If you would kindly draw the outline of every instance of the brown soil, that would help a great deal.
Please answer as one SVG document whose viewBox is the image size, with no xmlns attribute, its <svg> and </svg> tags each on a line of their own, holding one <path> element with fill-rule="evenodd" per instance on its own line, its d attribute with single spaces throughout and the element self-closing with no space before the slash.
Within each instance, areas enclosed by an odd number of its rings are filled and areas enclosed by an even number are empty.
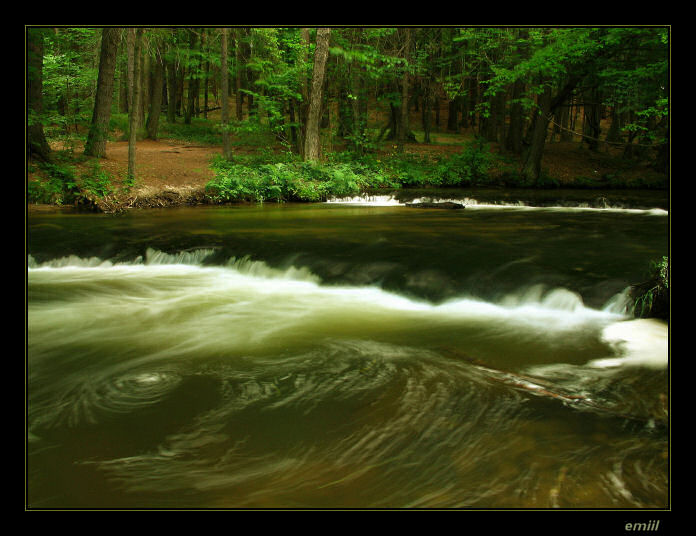
<svg viewBox="0 0 696 536">
<path fill-rule="evenodd" d="M 222 153 L 220 148 L 189 145 L 166 140 L 159 141 L 143 140 L 136 143 L 136 169 L 138 180 L 135 187 L 160 189 L 204 186 L 207 182 L 213 178 L 213 174 L 209 167 L 210 162 L 214 155 Z M 101 167 L 107 171 L 113 176 L 125 177 L 127 172 L 128 156 L 128 143 L 124 141 L 108 143 L 106 158 L 100 161 Z"/>
<path fill-rule="evenodd" d="M 222 152 L 220 146 L 204 146 L 163 139 L 158 141 L 142 140 L 137 142 L 136 155 L 136 183 L 127 193 L 102 199 L 92 199 L 99 209 L 110 212 L 126 208 L 142 208 L 205 203 L 205 186 L 214 176 L 209 166 L 212 158 Z M 542 166 L 549 175 L 563 184 L 581 177 L 590 178 L 620 173 L 623 178 L 630 180 L 636 178 L 653 179 L 657 174 L 646 166 L 628 168 L 619 156 L 605 150 L 592 153 L 576 141 L 567 143 L 547 143 Z M 405 149 L 408 153 L 423 155 L 450 154 L 461 151 L 465 142 L 474 138 L 471 132 L 454 133 L 444 132 L 432 132 L 430 144 L 408 144 Z M 106 157 L 98 161 L 100 165 L 112 178 L 115 189 L 120 190 L 127 175 L 128 161 L 128 141 L 114 141 L 107 144 Z M 383 150 L 385 154 L 394 153 L 394 147 L 386 143 Z M 75 154 L 82 154 L 82 147 L 78 145 L 71 147 Z M 235 146 L 236 151 L 250 152 L 255 149 Z M 31 205 L 29 210 L 42 210 L 37 205 Z M 54 145 L 53 149 L 58 150 L 66 148 Z M 503 167 L 491 172 L 502 173 Z M 492 151 L 497 152 L 498 148 L 493 144 Z M 339 146 L 329 148 L 338 151 Z"/>
<path fill-rule="evenodd" d="M 126 208 L 144 208 L 176 205 L 197 204 L 205 201 L 204 189 L 207 182 L 213 178 L 213 174 L 209 166 L 212 158 L 221 152 L 221 147 L 192 145 L 171 140 L 143 140 L 136 143 L 136 179 L 134 187 L 130 188 L 127 194 L 118 194 L 102 199 L 91 199 L 100 211 L 113 212 Z M 128 171 L 128 141 L 123 141 L 107 142 L 106 158 L 99 159 L 99 166 L 111 176 L 114 190 L 122 191 Z M 46 206 L 28 205 L 31 212 L 46 210 Z M 83 147 L 78 145 L 71 147 L 75 154 L 82 154 Z M 51 148 L 57 150 L 66 149 L 55 143 Z M 84 165 L 77 165 L 78 171 Z"/>
</svg>

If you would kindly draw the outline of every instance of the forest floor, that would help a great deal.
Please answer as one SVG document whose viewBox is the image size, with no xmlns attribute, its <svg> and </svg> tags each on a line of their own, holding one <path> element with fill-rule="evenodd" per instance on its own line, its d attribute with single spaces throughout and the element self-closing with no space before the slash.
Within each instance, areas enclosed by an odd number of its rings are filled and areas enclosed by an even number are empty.
<svg viewBox="0 0 696 536">
<path fill-rule="evenodd" d="M 127 190 L 123 188 L 128 169 L 128 141 L 111 141 L 107 142 L 106 157 L 98 160 L 99 167 L 111 177 L 114 194 L 98 201 L 99 207 L 108 212 L 111 205 L 130 208 L 143 208 L 198 204 L 206 201 L 205 186 L 214 176 L 210 166 L 212 159 L 223 152 L 220 145 L 209 145 L 172 139 L 140 140 L 136 145 L 136 180 L 134 185 Z M 659 180 L 660 175 L 646 165 L 628 164 L 615 149 L 592 152 L 577 141 L 569 142 L 547 142 L 542 164 L 545 173 L 561 186 L 571 186 L 577 180 L 619 175 L 629 183 L 634 180 Z M 431 133 L 431 143 L 410 143 L 405 146 L 405 153 L 423 156 L 444 156 L 462 151 L 466 142 L 474 139 L 473 131 L 456 132 L 436 131 Z M 502 155 L 501 164 L 488 171 L 494 177 L 513 167 L 519 168 L 519 163 L 508 155 Z M 247 146 L 233 142 L 233 154 L 248 154 L 258 151 L 258 146 Z M 388 158 L 394 151 L 394 144 L 384 143 L 379 157 Z M 81 155 L 83 149 L 80 142 L 73 141 L 69 149 L 74 155 Z M 54 151 L 64 151 L 68 148 L 55 141 L 51 144 Z M 29 211 L 46 210 L 45 206 L 29 205 Z M 76 158 L 76 168 L 86 168 L 88 161 L 79 162 Z M 491 152 L 500 153 L 496 144 L 491 144 Z M 37 177 L 32 170 L 27 177 L 30 181 Z M 329 147 L 328 150 L 340 150 L 340 147 Z"/>
</svg>

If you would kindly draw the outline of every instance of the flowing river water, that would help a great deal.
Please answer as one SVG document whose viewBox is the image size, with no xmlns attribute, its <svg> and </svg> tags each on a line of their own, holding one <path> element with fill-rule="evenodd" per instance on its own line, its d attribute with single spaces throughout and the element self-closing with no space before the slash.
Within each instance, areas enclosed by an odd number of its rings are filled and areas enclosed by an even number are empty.
<svg viewBox="0 0 696 536">
<path fill-rule="evenodd" d="M 119 215 L 83 214 L 30 214 L 27 219 L 27 504 L 37 508 L 278 508 L 664 508 L 669 505 L 668 326 L 664 321 L 631 319 L 624 310 L 625 288 L 646 279 L 650 262 L 668 254 L 668 216 L 664 208 L 534 207 L 469 203 L 465 210 L 415 209 L 385 198 L 347 202 L 143 210 Z"/>
</svg>

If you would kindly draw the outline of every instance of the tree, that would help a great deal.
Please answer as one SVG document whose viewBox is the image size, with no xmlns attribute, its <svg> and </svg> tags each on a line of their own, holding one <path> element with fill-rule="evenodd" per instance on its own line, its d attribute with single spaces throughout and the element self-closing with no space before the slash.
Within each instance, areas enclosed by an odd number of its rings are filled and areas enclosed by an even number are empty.
<svg viewBox="0 0 696 536">
<path fill-rule="evenodd" d="M 135 181 L 136 151 L 136 145 L 138 124 L 140 91 L 140 69 L 141 64 L 140 60 L 143 32 L 143 28 L 134 29 L 128 30 L 134 33 L 133 57 L 133 61 L 129 66 L 129 133 L 128 156 L 128 172 L 127 176 L 129 181 Z"/>
<path fill-rule="evenodd" d="M 229 97 L 228 52 L 228 40 L 229 28 L 222 28 L 221 51 L 221 90 L 222 112 L 221 123 L 222 121 L 223 153 L 224 158 L 228 159 L 230 156 L 230 136 L 228 128 L 229 116 Z"/>
<path fill-rule="evenodd" d="M 317 28 L 316 44 L 308 109 L 304 155 L 305 161 L 317 161 L 320 157 L 320 121 L 325 71 L 328 54 L 331 28 Z"/>
<path fill-rule="evenodd" d="M 403 74 L 401 100 L 401 116 L 398 129 L 397 144 L 397 150 L 400 154 L 404 152 L 404 146 L 409 127 L 408 113 L 409 109 L 408 103 L 409 93 L 409 71 L 410 53 L 412 38 L 411 28 L 405 28 L 404 60 L 405 65 Z"/>
<path fill-rule="evenodd" d="M 188 30 L 190 40 L 189 45 L 189 49 L 187 55 L 188 77 L 188 86 L 187 105 L 185 109 L 185 116 L 184 120 L 185 124 L 191 124 L 192 118 L 195 112 L 196 98 L 199 92 L 199 84 L 200 80 L 198 71 L 200 66 L 197 64 L 196 57 L 200 60 L 200 54 L 196 49 L 198 40 L 196 32 L 192 29 Z"/>
<path fill-rule="evenodd" d="M 148 139 L 156 140 L 158 136 L 159 120 L 161 113 L 164 79 L 164 62 L 161 52 L 158 48 L 155 52 L 154 61 L 152 65 L 152 71 L 151 94 L 149 111 L 146 123 L 147 135 Z"/>
<path fill-rule="evenodd" d="M 27 28 L 27 35 L 27 90 L 28 117 L 27 142 L 28 156 L 45 161 L 49 160 L 51 151 L 44 134 L 43 125 L 43 69 L 44 47 L 44 30 L 40 28 Z"/>
<path fill-rule="evenodd" d="M 117 53 L 120 34 L 120 28 L 107 27 L 103 29 L 97 86 L 93 115 L 90 128 L 85 146 L 84 154 L 97 157 L 104 157 L 106 152 L 106 144 L 113 97 Z"/>
</svg>

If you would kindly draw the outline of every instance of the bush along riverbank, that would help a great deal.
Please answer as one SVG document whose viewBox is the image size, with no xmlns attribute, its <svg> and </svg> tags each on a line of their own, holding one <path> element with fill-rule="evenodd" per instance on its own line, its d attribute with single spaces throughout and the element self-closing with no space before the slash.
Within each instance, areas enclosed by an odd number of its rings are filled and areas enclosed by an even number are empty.
<svg viewBox="0 0 696 536">
<path fill-rule="evenodd" d="M 669 258 L 665 256 L 659 261 L 654 261 L 651 265 L 649 277 L 646 281 L 631 286 L 629 292 L 629 312 L 634 316 L 638 318 L 656 318 L 664 320 L 669 320 L 670 307 L 669 306 Z"/>
</svg>

